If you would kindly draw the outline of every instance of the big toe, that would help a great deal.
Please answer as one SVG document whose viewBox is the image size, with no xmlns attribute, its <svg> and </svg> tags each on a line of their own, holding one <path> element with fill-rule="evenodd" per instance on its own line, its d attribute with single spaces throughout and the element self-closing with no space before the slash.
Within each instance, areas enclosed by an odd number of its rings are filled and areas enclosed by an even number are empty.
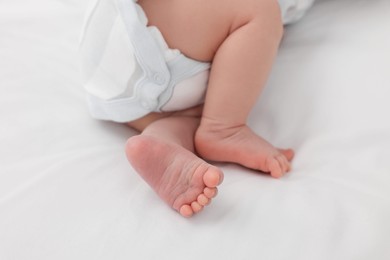
<svg viewBox="0 0 390 260">
<path fill-rule="evenodd" d="M 283 168 L 283 164 L 278 160 L 274 157 L 272 157 L 268 159 L 268 165 L 269 169 L 268 169 L 272 177 L 277 178 L 279 178 L 283 176 L 284 172 Z"/>
<path fill-rule="evenodd" d="M 204 174 L 203 179 L 204 184 L 208 187 L 213 188 L 221 184 L 223 180 L 223 174 L 217 167 L 211 166 L 210 167 L 206 173 Z"/>
<path fill-rule="evenodd" d="M 187 205 L 183 205 L 180 209 L 179 211 L 182 216 L 187 217 L 187 218 L 192 216 L 194 213 L 194 212 L 191 207 L 192 206 Z"/>
</svg>

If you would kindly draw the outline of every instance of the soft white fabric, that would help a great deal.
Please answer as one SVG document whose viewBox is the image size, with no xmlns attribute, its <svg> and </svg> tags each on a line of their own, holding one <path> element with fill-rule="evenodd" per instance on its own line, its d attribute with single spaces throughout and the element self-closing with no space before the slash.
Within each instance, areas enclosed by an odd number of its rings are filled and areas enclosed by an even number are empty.
<svg viewBox="0 0 390 260">
<path fill-rule="evenodd" d="M 225 173 L 225 180 L 213 204 L 193 219 L 184 219 L 165 205 L 129 166 L 123 153 L 125 141 L 135 132 L 125 126 L 91 119 L 87 111 L 77 63 L 78 37 L 86 4 L 85 0 L 2 0 L 0 6 L 0 259 L 10 260 L 113 259 L 196 259 L 345 260 L 390 259 L 390 150 L 390 124 L 389 115 L 390 79 L 390 2 L 386 0 L 319 0 L 301 21 L 286 28 L 285 38 L 267 86 L 249 119 L 249 124 L 259 133 L 276 145 L 295 148 L 296 152 L 292 172 L 280 181 L 235 165 L 218 164 Z"/>
</svg>

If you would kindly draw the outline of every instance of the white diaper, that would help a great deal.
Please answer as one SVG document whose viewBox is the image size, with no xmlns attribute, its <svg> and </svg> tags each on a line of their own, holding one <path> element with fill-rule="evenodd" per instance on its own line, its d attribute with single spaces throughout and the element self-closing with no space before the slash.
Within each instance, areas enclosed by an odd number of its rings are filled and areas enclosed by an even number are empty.
<svg viewBox="0 0 390 260">
<path fill-rule="evenodd" d="M 293 23 L 297 21 L 303 17 L 307 10 L 311 7 L 315 0 L 278 0 L 281 10 L 283 22 L 284 24 L 288 24 Z"/>
<path fill-rule="evenodd" d="M 84 85 L 87 92 L 87 101 L 90 112 L 94 118 L 119 122 L 129 122 L 142 117 L 152 112 L 174 111 L 186 109 L 203 103 L 208 81 L 210 64 L 193 60 L 186 57 L 178 50 L 170 49 L 158 29 L 152 26 L 147 26 L 148 21 L 142 9 L 136 2 L 138 0 L 92 0 L 82 33 L 80 49 Z M 314 0 L 279 0 L 285 24 L 298 20 Z"/>
<path fill-rule="evenodd" d="M 177 50 L 169 49 L 159 30 L 155 27 L 147 27 L 147 19 L 143 11 L 135 0 L 95 0 L 90 7 L 83 31 L 80 46 L 82 69 L 88 104 L 92 116 L 98 119 L 120 122 L 128 122 L 139 118 L 151 112 L 175 111 L 193 107 L 203 102 L 208 80 L 210 64 L 196 61 L 186 57 Z"/>
</svg>

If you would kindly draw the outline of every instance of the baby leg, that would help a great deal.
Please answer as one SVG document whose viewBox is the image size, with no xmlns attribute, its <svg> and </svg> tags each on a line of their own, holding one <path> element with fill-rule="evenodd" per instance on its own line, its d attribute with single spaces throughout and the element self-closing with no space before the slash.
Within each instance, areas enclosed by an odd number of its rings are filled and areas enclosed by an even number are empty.
<svg viewBox="0 0 390 260">
<path fill-rule="evenodd" d="M 183 216 L 188 217 L 202 210 L 204 206 L 208 205 L 213 197 L 217 195 L 217 186 L 222 182 L 223 176 L 222 172 L 217 168 L 207 163 L 198 157 L 193 152 L 193 142 L 194 132 L 199 124 L 199 118 L 188 116 L 169 116 L 150 122 L 140 135 L 132 137 L 128 140 L 126 147 L 126 154 L 130 162 L 134 168 L 140 175 L 156 192 L 166 203 L 179 212 Z"/>
<path fill-rule="evenodd" d="M 253 3 L 251 9 L 242 13 L 247 14 L 240 17 L 241 23 L 229 35 L 219 47 L 214 58 L 211 73 L 201 124 L 196 134 L 196 149 L 202 157 L 210 160 L 235 162 L 250 168 L 268 172 L 274 177 L 280 177 L 290 169 L 290 161 L 293 156 L 292 150 L 283 150 L 275 148 L 265 140 L 253 132 L 246 124 L 248 115 L 255 103 L 262 89 L 265 84 L 281 39 L 283 29 L 278 7 L 276 1 L 262 0 Z M 237 5 L 237 10 L 241 9 Z"/>
<path fill-rule="evenodd" d="M 289 162 L 293 156 L 292 150 L 281 150 L 274 147 L 247 127 L 246 123 L 248 114 L 254 105 L 268 77 L 283 31 L 277 0 L 196 0 L 169 0 L 163 1 L 139 0 L 149 19 L 149 25 L 155 25 L 160 29 L 170 47 L 179 49 L 188 57 L 199 60 L 212 62 L 212 66 L 208 90 L 200 126 L 197 130 L 195 137 L 195 144 L 197 152 L 204 158 L 209 160 L 235 162 L 250 168 L 268 172 L 275 177 L 279 177 L 289 170 Z"/>
</svg>

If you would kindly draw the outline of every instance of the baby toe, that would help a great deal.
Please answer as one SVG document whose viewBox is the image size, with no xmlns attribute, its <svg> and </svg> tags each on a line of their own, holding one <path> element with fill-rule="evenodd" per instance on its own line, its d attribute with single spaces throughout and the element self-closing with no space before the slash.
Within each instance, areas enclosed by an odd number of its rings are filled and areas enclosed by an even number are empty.
<svg viewBox="0 0 390 260">
<path fill-rule="evenodd" d="M 204 190 L 204 194 L 207 198 L 211 199 L 217 196 L 218 192 L 218 189 L 216 188 L 212 188 L 206 187 Z"/>
<path fill-rule="evenodd" d="M 191 203 L 191 207 L 194 213 L 196 213 L 200 212 L 203 208 L 202 204 L 201 206 L 197 201 L 195 201 Z"/>
<path fill-rule="evenodd" d="M 210 199 L 205 196 L 207 195 L 201 194 L 200 194 L 197 199 L 197 201 L 201 206 L 205 206 L 209 204 L 210 203 Z"/>
<path fill-rule="evenodd" d="M 278 149 L 278 151 L 282 153 L 286 158 L 289 162 L 290 161 L 293 159 L 294 155 L 294 150 L 290 149 Z"/>
<path fill-rule="evenodd" d="M 214 167 L 210 167 L 206 173 L 204 174 L 203 179 L 204 184 L 208 187 L 213 188 L 217 186 L 222 183 L 223 179 L 223 175 L 221 171 L 218 168 Z"/>
<path fill-rule="evenodd" d="M 180 211 L 179 211 L 182 216 L 187 217 L 191 217 L 194 213 L 194 212 L 191 206 L 189 205 L 183 205 L 180 209 Z"/>
<path fill-rule="evenodd" d="M 286 173 L 288 170 L 288 165 L 287 160 L 284 155 L 280 154 L 281 155 L 278 155 L 276 159 L 277 159 L 282 170 L 282 174 Z"/>
<path fill-rule="evenodd" d="M 274 157 L 270 158 L 268 163 L 269 169 L 269 171 L 272 177 L 277 178 L 278 178 L 282 177 L 283 173 L 283 170 L 281 165 L 278 160 Z"/>
</svg>

